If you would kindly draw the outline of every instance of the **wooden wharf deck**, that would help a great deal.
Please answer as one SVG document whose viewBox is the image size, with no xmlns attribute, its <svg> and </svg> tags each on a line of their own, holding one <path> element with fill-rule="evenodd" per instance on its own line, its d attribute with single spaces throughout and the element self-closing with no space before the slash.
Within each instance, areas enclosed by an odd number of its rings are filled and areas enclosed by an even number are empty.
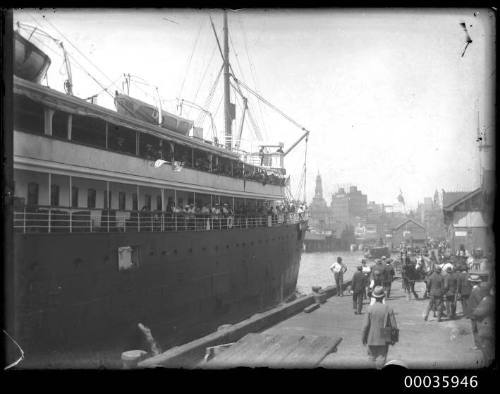
<svg viewBox="0 0 500 394">
<path fill-rule="evenodd" d="M 326 368 L 373 368 L 367 357 L 367 348 L 361 343 L 361 331 L 369 300 L 364 301 L 362 316 L 354 314 L 351 296 L 345 295 L 341 297 L 333 296 L 319 308 L 309 313 L 301 312 L 259 333 L 249 334 L 218 354 L 212 360 L 198 365 L 203 368 L 222 368 L 242 366 L 263 366 L 279 368 L 311 368 L 319 366 Z M 408 300 L 401 287 L 401 280 L 396 280 L 392 287 L 391 298 L 386 301 L 394 310 L 400 331 L 400 342 L 390 348 L 387 361 L 394 360 L 410 368 L 430 368 L 434 369 L 447 368 L 476 368 L 481 366 L 481 354 L 479 350 L 472 350 L 473 344 L 470 321 L 463 316 L 460 303 L 457 308 L 458 318 L 454 320 L 443 319 L 440 323 L 430 312 L 428 322 L 424 321 L 422 315 L 428 303 L 428 299 Z M 425 284 L 418 282 L 416 288 L 418 294 L 423 296 Z"/>
</svg>

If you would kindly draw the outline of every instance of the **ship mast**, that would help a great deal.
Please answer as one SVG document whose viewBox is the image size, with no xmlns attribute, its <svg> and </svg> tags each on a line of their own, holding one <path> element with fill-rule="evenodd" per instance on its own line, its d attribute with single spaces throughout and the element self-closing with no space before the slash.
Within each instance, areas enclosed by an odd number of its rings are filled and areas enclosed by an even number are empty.
<svg viewBox="0 0 500 394">
<path fill-rule="evenodd" d="M 231 111 L 230 94 L 230 87 L 229 56 L 228 33 L 227 12 L 228 11 L 224 10 L 224 25 L 223 29 L 224 37 L 224 54 L 223 58 L 224 62 L 224 107 L 225 129 L 225 148 L 231 150 L 232 146 L 232 121 L 233 115 Z"/>
</svg>

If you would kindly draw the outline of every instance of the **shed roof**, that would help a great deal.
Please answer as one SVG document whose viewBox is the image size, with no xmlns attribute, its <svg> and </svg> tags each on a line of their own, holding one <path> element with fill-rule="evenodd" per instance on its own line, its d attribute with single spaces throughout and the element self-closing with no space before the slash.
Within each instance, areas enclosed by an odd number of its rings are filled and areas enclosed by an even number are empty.
<svg viewBox="0 0 500 394">
<path fill-rule="evenodd" d="M 397 226 L 393 228 L 393 230 L 397 230 L 404 226 L 406 224 L 410 222 L 411 222 L 425 230 L 425 227 L 423 225 L 412 219 L 408 219 L 404 221 Z"/>
<path fill-rule="evenodd" d="M 480 188 L 467 192 L 443 192 L 443 209 L 446 210 L 452 209 L 454 207 L 458 204 L 474 196 L 480 192 Z"/>
</svg>

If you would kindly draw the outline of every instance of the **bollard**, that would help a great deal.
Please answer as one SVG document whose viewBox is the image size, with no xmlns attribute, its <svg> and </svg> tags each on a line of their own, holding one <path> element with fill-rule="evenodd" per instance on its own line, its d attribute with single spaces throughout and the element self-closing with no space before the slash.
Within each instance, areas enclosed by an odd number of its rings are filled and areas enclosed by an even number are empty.
<svg viewBox="0 0 500 394">
<path fill-rule="evenodd" d="M 122 364 L 122 368 L 125 369 L 132 369 L 136 368 L 138 363 L 144 359 L 146 358 L 147 352 L 143 350 L 131 350 L 129 351 L 123 352 L 121 356 Z"/>
</svg>

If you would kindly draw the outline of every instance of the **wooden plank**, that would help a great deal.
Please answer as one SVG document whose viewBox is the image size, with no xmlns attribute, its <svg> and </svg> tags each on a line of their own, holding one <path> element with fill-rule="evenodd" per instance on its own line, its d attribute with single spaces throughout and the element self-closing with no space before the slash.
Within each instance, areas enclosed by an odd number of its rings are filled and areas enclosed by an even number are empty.
<svg viewBox="0 0 500 394">
<path fill-rule="evenodd" d="M 294 351 L 284 358 L 281 363 L 281 367 L 286 368 L 312 368 L 320 364 L 321 361 L 329 354 L 334 351 L 342 339 L 339 337 L 335 338 L 323 336 L 311 337 L 306 340 L 301 341 Z"/>
<path fill-rule="evenodd" d="M 271 335 L 269 339 L 264 340 L 259 346 L 254 348 L 242 355 L 244 357 L 238 365 L 241 366 L 255 367 L 261 365 L 263 360 L 278 347 L 280 342 L 282 339 L 282 335 Z"/>
<path fill-rule="evenodd" d="M 241 351 L 245 351 L 245 349 L 256 344 L 262 340 L 260 334 L 253 333 L 249 333 L 235 343 L 230 347 L 224 351 L 217 355 L 211 360 L 208 362 L 211 364 L 215 364 L 220 362 L 223 363 L 236 355 Z"/>
<path fill-rule="evenodd" d="M 275 342 L 277 338 L 275 335 L 262 335 L 260 341 L 252 346 L 246 348 L 241 351 L 234 357 L 229 360 L 233 367 L 237 367 L 238 366 L 249 365 L 249 362 L 258 356 L 258 355 L 266 350 L 268 346 Z"/>
<path fill-rule="evenodd" d="M 276 367 L 280 367 L 274 360 L 281 358 L 281 355 L 288 354 L 296 348 L 298 344 L 304 337 L 303 335 L 284 335 L 279 337 L 278 341 L 271 345 L 254 360 L 250 360 L 249 366 L 269 367 L 273 366 Z"/>
<path fill-rule="evenodd" d="M 285 360 L 292 356 L 297 352 L 302 352 L 301 348 L 302 349 L 309 348 L 312 341 L 317 337 L 308 335 L 309 336 L 305 336 L 288 349 L 284 349 L 273 357 L 273 364 L 281 366 L 285 363 Z"/>
<path fill-rule="evenodd" d="M 242 354 L 243 356 L 250 350 L 260 346 L 266 337 L 272 337 L 272 336 L 253 333 L 248 334 L 228 349 L 216 356 L 209 362 L 210 366 L 225 367 L 229 367 L 233 366 L 235 362 L 242 359 Z"/>
</svg>

